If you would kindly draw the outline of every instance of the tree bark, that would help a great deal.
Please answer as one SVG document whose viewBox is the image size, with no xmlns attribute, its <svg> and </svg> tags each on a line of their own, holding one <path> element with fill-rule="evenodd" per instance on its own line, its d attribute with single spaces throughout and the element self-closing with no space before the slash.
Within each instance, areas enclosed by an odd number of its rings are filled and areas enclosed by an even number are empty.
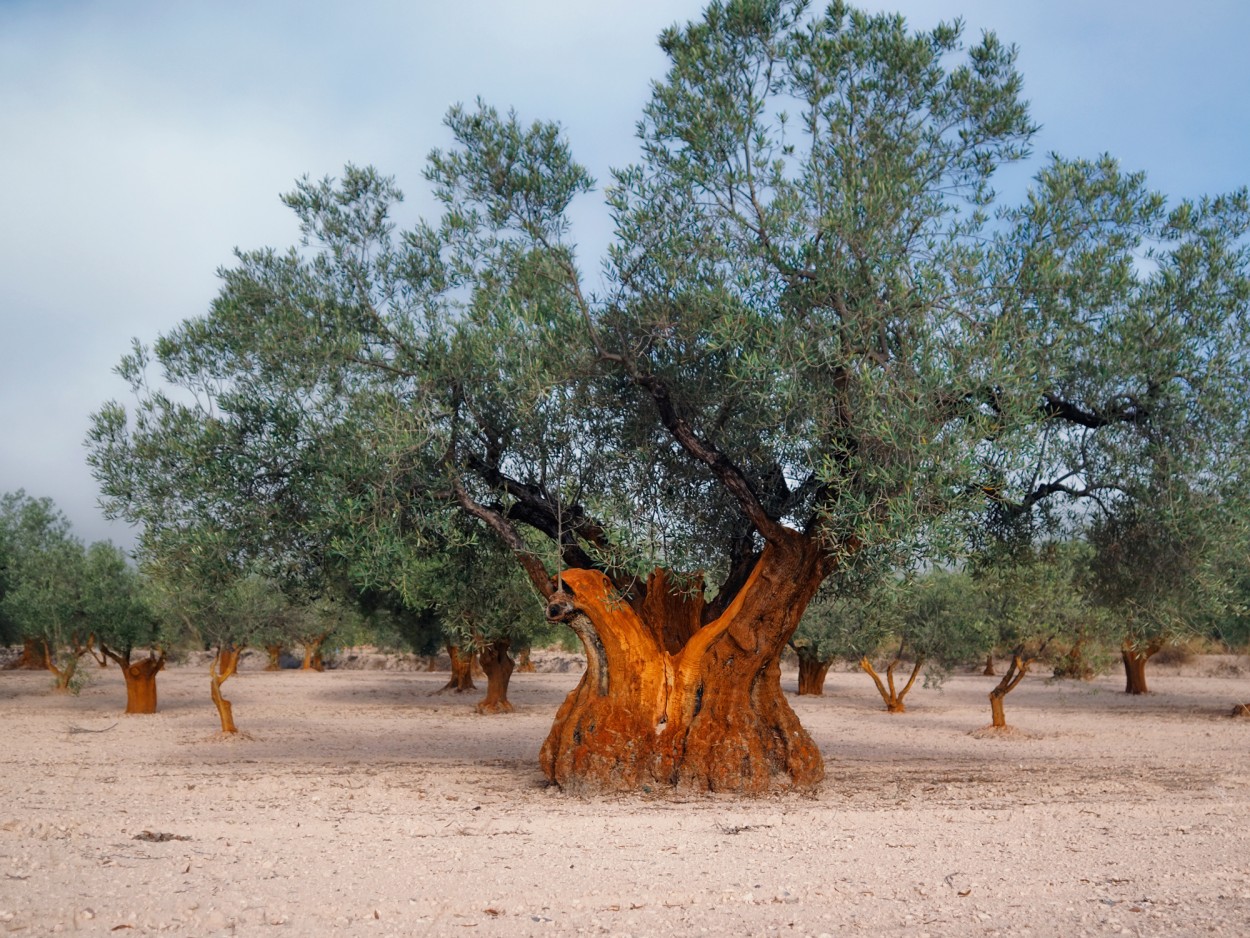
<svg viewBox="0 0 1250 938">
<path fill-rule="evenodd" d="M 126 714 L 153 714 L 157 712 L 157 673 L 165 667 L 165 658 L 163 654 L 159 657 L 150 656 L 122 668 L 126 683 L 127 697 Z"/>
<path fill-rule="evenodd" d="M 8 667 L 13 670 L 48 670 L 47 651 L 39 639 L 26 638 L 23 643 L 23 650 L 21 656 Z"/>
<path fill-rule="evenodd" d="M 993 652 L 989 652 L 986 657 L 986 661 L 984 669 L 982 673 L 985 676 L 996 676 Z"/>
<path fill-rule="evenodd" d="M 803 649 L 797 649 L 797 653 L 799 665 L 797 695 L 823 696 L 823 688 L 832 660 L 822 660 L 817 656 Z"/>
<path fill-rule="evenodd" d="M 279 671 L 281 668 L 281 655 L 283 649 L 281 645 L 271 645 L 266 647 L 266 651 L 268 658 L 268 662 L 265 671 Z"/>
<path fill-rule="evenodd" d="M 324 671 L 324 664 L 322 656 L 322 647 L 329 634 L 323 634 L 304 643 L 304 655 L 301 670 L 307 670 Z"/>
<path fill-rule="evenodd" d="M 510 679 L 514 669 L 514 663 L 509 653 L 510 641 L 503 637 L 484 646 L 477 657 L 487 678 L 487 686 L 486 697 L 476 705 L 476 712 L 486 714 L 511 713 L 514 709 L 507 696 Z"/>
<path fill-rule="evenodd" d="M 1006 695 L 1018 685 L 1028 671 L 1029 662 L 1019 654 L 1014 654 L 1005 673 L 997 685 L 988 695 L 991 707 L 992 721 L 991 725 L 996 729 L 1006 729 L 1008 725 L 1006 722 L 1003 701 Z"/>
<path fill-rule="evenodd" d="M 446 647 L 451 663 L 451 676 L 447 684 L 436 693 L 443 693 L 447 692 L 462 693 L 476 689 L 472 675 L 472 661 L 474 656 L 470 654 L 466 655 L 458 645 L 448 643 Z"/>
<path fill-rule="evenodd" d="M 525 646 L 519 653 L 516 662 L 516 671 L 519 673 L 536 673 L 536 668 L 531 657 L 531 648 Z"/>
<path fill-rule="evenodd" d="M 113 651 L 100 642 L 101 653 L 105 660 L 113 660 L 119 667 L 125 680 L 127 695 L 127 704 L 125 712 L 129 714 L 153 714 L 157 712 L 157 674 L 165 667 L 166 657 L 163 650 L 158 656 L 150 653 L 147 657 L 136 662 L 131 662 L 129 648 L 119 653 Z"/>
<path fill-rule="evenodd" d="M 779 787 L 808 788 L 820 782 L 824 773 L 821 755 L 782 694 L 779 657 L 826 572 L 824 554 L 811 539 L 786 529 L 767 545 L 743 587 L 720 615 L 702 625 L 704 600 L 701 589 L 678 589 L 667 572 L 657 569 L 648 582 L 644 600 L 631 606 L 599 571 L 576 569 L 561 574 L 562 588 L 549 597 L 548 619 L 566 622 L 582 640 L 587 659 L 587 670 L 561 707 L 540 753 L 541 767 L 551 782 L 571 791 L 648 790 L 655 787 L 758 794 Z"/>
<path fill-rule="evenodd" d="M 1157 642 L 1152 642 L 1143 647 L 1139 647 L 1125 640 L 1122 646 L 1122 658 L 1126 679 L 1125 693 L 1133 695 L 1143 695 L 1149 693 L 1146 677 L 1146 666 L 1149 659 L 1161 649 L 1163 643 Z"/>
<path fill-rule="evenodd" d="M 235 734 L 239 731 L 233 720 L 232 703 L 221 694 L 221 685 L 236 673 L 240 654 L 244 648 L 224 645 L 219 648 L 217 655 L 210 664 L 211 690 L 212 699 L 217 709 L 221 723 L 223 734 Z"/>
<path fill-rule="evenodd" d="M 894 675 L 895 669 L 901 662 L 900 657 L 895 657 L 886 668 L 886 682 L 882 681 L 868 657 L 864 656 L 860 662 L 860 666 L 873 680 L 877 689 L 885 704 L 887 712 L 901 714 L 906 712 L 905 698 L 913 686 L 919 674 L 924 661 L 923 657 L 917 657 L 908 680 L 901 690 L 897 690 Z"/>
</svg>

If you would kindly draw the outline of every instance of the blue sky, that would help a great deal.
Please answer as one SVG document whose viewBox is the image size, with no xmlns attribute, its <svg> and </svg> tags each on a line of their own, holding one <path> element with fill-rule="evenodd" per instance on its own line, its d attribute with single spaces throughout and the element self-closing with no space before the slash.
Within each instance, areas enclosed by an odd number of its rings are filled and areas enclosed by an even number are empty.
<svg viewBox="0 0 1250 938">
<path fill-rule="evenodd" d="M 663 27 L 697 16 L 704 4 L 690 0 L 517 0 L 302 2 L 169 3 L 164 0 L 0 0 L 0 490 L 52 496 L 85 540 L 108 538 L 129 546 L 133 532 L 101 518 L 82 443 L 92 411 L 111 398 L 125 400 L 126 388 L 111 370 L 135 336 L 144 341 L 205 310 L 216 291 L 215 269 L 230 262 L 233 247 L 287 246 L 297 239 L 293 216 L 277 201 L 298 176 L 334 174 L 349 160 L 397 176 L 412 216 L 429 209 L 421 173 L 427 151 L 448 142 L 440 121 L 449 104 L 481 98 L 524 117 L 561 120 L 579 158 L 597 178 L 634 158 L 633 124 L 665 62 L 654 41 Z M 1110 152 L 1174 198 L 1227 191 L 1250 182 L 1250 64 L 1243 47 L 1250 30 L 1250 5 L 1234 0 L 1197 0 L 1186 6 L 1149 0 L 1012 0 L 861 2 L 866 9 L 902 11 L 917 28 L 961 16 L 973 42 L 986 27 L 1019 46 L 1026 95 L 1042 128 L 1036 148 L 1080 157 Z M 576 205 L 577 233 L 591 268 L 608 237 L 607 217 L 594 198 Z"/>
</svg>

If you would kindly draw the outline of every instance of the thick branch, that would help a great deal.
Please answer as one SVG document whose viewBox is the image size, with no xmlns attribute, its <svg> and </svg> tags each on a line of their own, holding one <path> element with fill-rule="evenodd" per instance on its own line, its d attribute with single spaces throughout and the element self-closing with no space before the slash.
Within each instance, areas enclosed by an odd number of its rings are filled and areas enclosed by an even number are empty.
<svg viewBox="0 0 1250 938">
<path fill-rule="evenodd" d="M 454 493 L 458 502 L 464 510 L 484 523 L 499 536 L 512 552 L 541 596 L 548 599 L 553 591 L 550 578 L 540 560 L 528 549 L 520 535 L 504 516 L 493 510 L 474 501 L 460 482 L 453 482 Z"/>
<path fill-rule="evenodd" d="M 657 407 L 662 424 L 685 451 L 709 467 L 717 479 L 733 496 L 749 521 L 769 542 L 778 543 L 785 538 L 785 527 L 766 512 L 758 495 L 741 469 L 713 443 L 700 437 L 693 428 L 678 412 L 665 381 L 653 375 L 631 374 L 632 380 L 650 394 Z"/>
</svg>

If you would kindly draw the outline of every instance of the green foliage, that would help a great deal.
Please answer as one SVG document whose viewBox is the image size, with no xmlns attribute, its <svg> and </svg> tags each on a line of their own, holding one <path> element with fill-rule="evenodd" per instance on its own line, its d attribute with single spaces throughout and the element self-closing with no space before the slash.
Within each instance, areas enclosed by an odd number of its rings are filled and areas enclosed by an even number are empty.
<svg viewBox="0 0 1250 938">
<path fill-rule="evenodd" d="M 1038 541 L 1080 528 L 1090 503 L 1142 499 L 1150 473 L 1219 480 L 1244 460 L 1248 286 L 1246 193 L 1172 205 L 1113 161 L 1051 160 L 1021 206 L 1002 205 L 991 185 L 996 170 L 1027 155 L 1034 135 L 1012 49 L 990 33 L 966 45 L 958 23 L 912 33 L 900 17 L 871 15 L 838 2 L 815 14 L 802 2 L 730 0 L 660 37 L 670 62 L 640 120 L 641 162 L 615 171 L 605 195 L 617 228 L 597 293 L 580 269 L 566 210 L 593 186 L 555 123 L 526 123 L 483 104 L 448 113 L 451 147 L 431 153 L 426 172 L 442 214 L 397 233 L 391 214 L 402 196 L 392 179 L 349 165 L 340 179 L 304 180 L 284 199 L 300 220 L 299 247 L 240 252 L 209 312 L 126 356 L 118 370 L 136 396 L 132 408 L 109 402 L 93 418 L 90 459 L 111 514 L 144 524 L 144 554 L 164 570 L 190 571 L 189 536 L 223 569 L 253 570 L 316 597 L 338 580 L 400 600 L 413 624 L 432 609 L 447 627 L 471 635 L 532 626 L 497 558 L 506 550 L 541 592 L 560 568 L 599 566 L 627 596 L 654 565 L 705 573 L 711 595 L 730 596 L 765 543 L 789 526 L 818 541 L 839 564 L 864 555 L 878 574 L 962 550 L 970 515 L 990 505 L 989 541 L 1015 529 Z M 1027 592 L 992 616 L 1005 644 L 1029 639 L 1025 594 L 1051 575 L 1032 566 L 1017 585 Z M 911 632 L 948 629 L 915 608 Z M 864 620 L 837 600 L 818 615 Z"/>
</svg>

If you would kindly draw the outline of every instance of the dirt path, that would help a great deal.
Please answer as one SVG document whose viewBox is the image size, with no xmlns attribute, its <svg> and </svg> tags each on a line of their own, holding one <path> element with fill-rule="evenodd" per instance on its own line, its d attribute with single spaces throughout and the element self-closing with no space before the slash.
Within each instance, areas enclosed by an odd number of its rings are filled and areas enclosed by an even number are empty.
<svg viewBox="0 0 1250 938">
<path fill-rule="evenodd" d="M 887 716 L 861 674 L 833 673 L 824 698 L 791 698 L 827 758 L 828 781 L 815 796 L 778 796 L 756 802 L 712 797 L 575 799 L 543 786 L 535 758 L 556 707 L 578 673 L 517 674 L 513 680 L 514 716 L 474 715 L 471 699 L 432 695 L 447 675 L 373 671 L 242 673 L 226 685 L 239 726 L 254 739 L 220 742 L 205 670 L 175 667 L 160 676 L 160 714 L 125 718 L 121 675 L 101 672 L 79 698 L 50 696 L 46 674 L 0 673 L 5 740 L 0 756 L 0 934 L 411 935 L 1240 935 L 1250 932 L 1250 721 L 1226 716 L 1236 699 L 1250 697 L 1247 661 L 1229 659 L 1152 673 L 1154 695 L 1126 698 L 1119 679 L 1051 684 L 1032 676 L 1007 699 L 1007 718 L 1025 732 L 1011 739 L 980 739 L 968 734 L 988 721 L 989 678 L 956 675 L 942 691 L 916 690 L 905 716 Z"/>
</svg>

